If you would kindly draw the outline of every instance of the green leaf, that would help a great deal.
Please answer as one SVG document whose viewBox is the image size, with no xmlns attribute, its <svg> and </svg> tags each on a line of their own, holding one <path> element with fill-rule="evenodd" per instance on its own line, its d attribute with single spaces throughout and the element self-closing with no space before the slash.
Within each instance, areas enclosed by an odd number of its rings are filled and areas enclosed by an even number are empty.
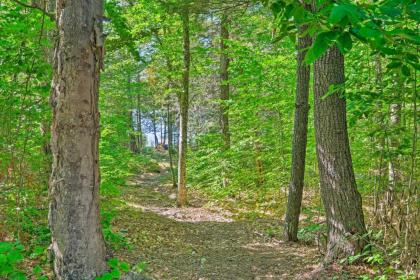
<svg viewBox="0 0 420 280">
<path fill-rule="evenodd" d="M 0 242 L 0 254 L 3 253 L 7 252 L 11 250 L 12 250 L 13 246 L 13 244 L 9 242 Z"/>
<path fill-rule="evenodd" d="M 120 268 L 123 272 L 127 272 L 131 269 L 130 268 L 129 264 L 125 262 L 121 262 L 120 267 Z"/>
<path fill-rule="evenodd" d="M 417 63 L 418 63 L 419 60 L 417 55 L 416 55 L 409 53 L 407 54 L 406 55 L 407 59 L 412 62 Z"/>
<path fill-rule="evenodd" d="M 6 255 L 2 254 L 0 254 L 0 268 L 7 263 L 7 259 Z M 1 273 L 1 269 L 0 271 Z"/>
<path fill-rule="evenodd" d="M 10 280 L 25 280 L 27 279 L 25 274 L 24 273 L 19 271 L 14 271 L 16 272 L 11 273 L 9 277 Z"/>
<path fill-rule="evenodd" d="M 353 5 L 345 4 L 341 4 L 333 7 L 331 10 L 330 17 L 329 15 L 328 21 L 333 24 L 338 24 L 345 25 L 346 23 L 345 19 L 349 20 L 352 24 L 355 24 L 361 21 L 361 14 L 357 7 Z"/>
<path fill-rule="evenodd" d="M 389 69 L 392 69 L 400 67 L 402 64 L 402 62 L 400 61 L 394 61 L 390 62 L 386 67 Z"/>
<path fill-rule="evenodd" d="M 390 55 L 396 55 L 400 53 L 396 50 L 391 48 L 385 47 L 381 47 L 380 50 L 383 54 Z"/>
<path fill-rule="evenodd" d="M 119 263 L 118 259 L 114 258 L 113 258 L 108 261 L 108 265 L 112 268 L 116 268 L 118 267 L 118 263 Z"/>
<path fill-rule="evenodd" d="M 342 92 L 340 91 L 344 90 L 344 86 L 343 84 L 340 84 L 336 85 L 330 85 L 326 94 L 320 98 L 323 100 L 327 98 L 335 93 Z"/>
<path fill-rule="evenodd" d="M 329 17 L 328 21 L 333 24 L 336 24 L 342 21 L 346 16 L 347 12 L 343 4 L 332 8 L 331 13 Z"/>
<path fill-rule="evenodd" d="M 45 248 L 38 246 L 33 250 L 33 251 L 30 256 L 32 258 L 36 258 L 43 254 L 45 252 Z"/>
<path fill-rule="evenodd" d="M 408 13 L 410 16 L 410 18 L 418 22 L 420 22 L 420 3 L 417 2 L 408 6 Z"/>
<path fill-rule="evenodd" d="M 305 17 L 305 12 L 306 12 L 303 6 L 301 5 L 295 5 L 293 11 L 291 13 L 294 19 L 299 23 L 303 21 L 304 21 Z"/>
<path fill-rule="evenodd" d="M 119 269 L 113 269 L 110 274 L 112 274 L 110 275 L 114 278 L 112 279 L 119 279 L 121 277 L 121 273 Z"/>
<path fill-rule="evenodd" d="M 408 66 L 407 65 L 403 65 L 401 68 L 401 72 L 403 75 L 408 77 L 409 75 L 410 77 L 411 72 Z"/>
<path fill-rule="evenodd" d="M 385 6 L 383 6 L 379 8 L 382 13 L 389 16 L 393 18 L 393 17 L 397 17 L 401 15 L 402 11 L 399 9 L 398 8 L 384 5 Z"/>
<path fill-rule="evenodd" d="M 17 251 L 12 251 L 7 254 L 8 261 L 12 264 L 19 262 L 19 261 L 23 260 L 23 257 L 21 253 Z"/>
<path fill-rule="evenodd" d="M 350 33 L 346 32 L 347 33 L 343 33 L 337 40 L 337 46 L 343 54 L 347 53 L 348 52 L 352 49 L 352 39 Z"/>
<path fill-rule="evenodd" d="M 312 63 L 327 51 L 328 48 L 332 45 L 333 41 L 337 38 L 338 35 L 339 34 L 333 31 L 330 31 L 321 33 L 317 36 L 313 45 L 308 51 L 306 54 L 305 59 L 305 63 L 310 64 Z"/>
<path fill-rule="evenodd" d="M 391 36 L 397 37 L 408 40 L 415 44 L 420 44 L 420 36 L 415 33 L 414 31 L 406 28 L 397 28 L 386 32 L 389 35 L 393 35 Z"/>
<path fill-rule="evenodd" d="M 420 71 L 420 64 L 418 63 L 408 62 L 413 68 L 419 71 Z"/>
<path fill-rule="evenodd" d="M 33 268 L 33 273 L 38 275 L 39 274 L 43 273 L 42 272 L 42 268 L 38 265 Z"/>
<path fill-rule="evenodd" d="M 95 280 L 113 280 L 113 275 L 112 277 L 111 273 L 108 272 L 100 276 L 95 278 Z"/>
<path fill-rule="evenodd" d="M 277 1 L 273 3 L 272 2 L 271 9 L 274 15 L 275 16 L 279 15 L 281 13 L 285 6 L 283 2 L 281 1 Z"/>
<path fill-rule="evenodd" d="M 373 41 L 379 43 L 382 38 L 382 34 L 380 30 L 375 27 L 364 25 L 359 31 L 358 29 L 358 34 L 362 36 L 364 38 L 369 41 Z"/>
</svg>

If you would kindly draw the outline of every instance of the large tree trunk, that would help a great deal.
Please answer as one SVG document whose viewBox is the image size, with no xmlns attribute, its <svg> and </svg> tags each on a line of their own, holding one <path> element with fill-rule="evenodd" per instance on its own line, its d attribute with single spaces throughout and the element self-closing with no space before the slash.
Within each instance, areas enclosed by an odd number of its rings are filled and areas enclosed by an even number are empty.
<svg viewBox="0 0 420 280">
<path fill-rule="evenodd" d="M 291 180 L 289 186 L 288 200 L 284 228 L 284 233 L 286 241 L 298 241 L 297 236 L 303 189 L 304 185 L 305 162 L 307 139 L 308 114 L 309 110 L 308 98 L 309 94 L 310 72 L 310 66 L 303 63 L 306 52 L 306 50 L 311 44 L 311 36 L 298 37 L 297 52 L 297 70 L 296 93 L 294 124 L 294 130 L 292 152 L 292 157 Z M 305 33 L 306 27 L 300 27 L 299 34 Z"/>
<path fill-rule="evenodd" d="M 98 103 L 99 72 L 102 65 L 103 45 L 102 25 L 103 15 L 103 4 L 101 0 L 79 0 L 65 1 L 57 0 L 57 22 L 59 33 L 59 40 L 55 52 L 55 71 L 51 101 L 53 109 L 52 140 L 53 163 L 50 184 L 50 195 L 51 199 L 49 216 L 49 220 L 52 236 L 51 252 L 54 262 L 54 270 L 58 279 L 92 279 L 106 271 L 105 252 L 105 245 L 101 230 L 99 207 L 99 191 L 100 177 L 98 163 L 99 120 Z"/>
<path fill-rule="evenodd" d="M 229 22 L 227 15 L 223 14 L 221 19 L 220 30 L 220 87 L 221 111 L 220 119 L 222 134 L 224 145 L 223 150 L 227 152 L 230 148 L 230 142 L 229 117 L 229 107 L 227 102 L 229 101 L 229 72 L 228 74 L 230 60 L 227 51 L 228 48 L 226 42 L 229 38 L 229 32 L 228 28 Z M 223 173 L 222 178 L 224 187 L 227 187 L 228 183 L 228 172 L 227 163 L 224 163 L 223 169 Z"/>
<path fill-rule="evenodd" d="M 363 214 L 361 197 L 357 190 L 350 151 L 346 119 L 346 103 L 343 94 L 343 90 L 337 89 L 333 94 L 326 96 L 331 86 L 343 86 L 345 81 L 344 72 L 344 57 L 335 45 L 315 62 L 314 69 L 314 86 L 315 102 L 314 113 L 318 162 L 321 187 L 321 194 L 326 213 L 328 232 L 328 239 L 327 252 L 325 260 L 328 263 L 344 257 L 360 253 L 366 243 L 362 237 L 366 232 Z"/>
<path fill-rule="evenodd" d="M 189 10 L 186 6 L 182 12 L 183 32 L 184 54 L 184 62 L 183 85 L 183 91 L 179 94 L 180 116 L 180 123 L 179 146 L 178 173 L 178 190 L 177 203 L 179 207 L 185 206 L 187 203 L 186 174 L 186 172 L 187 138 L 188 121 L 189 91 L 190 60 L 190 46 L 189 23 Z"/>
</svg>

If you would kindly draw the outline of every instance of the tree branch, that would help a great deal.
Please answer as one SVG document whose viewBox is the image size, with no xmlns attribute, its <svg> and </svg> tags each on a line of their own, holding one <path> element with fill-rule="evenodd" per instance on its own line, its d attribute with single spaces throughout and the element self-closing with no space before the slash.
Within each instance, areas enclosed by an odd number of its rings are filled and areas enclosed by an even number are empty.
<svg viewBox="0 0 420 280">
<path fill-rule="evenodd" d="M 25 7 L 38 10 L 42 12 L 45 15 L 50 18 L 50 20 L 54 22 L 55 20 L 55 15 L 53 14 L 48 13 L 45 9 L 35 4 L 29 4 L 22 2 L 18 0 L 12 0 L 10 1 L 14 2 L 19 5 Z"/>
</svg>

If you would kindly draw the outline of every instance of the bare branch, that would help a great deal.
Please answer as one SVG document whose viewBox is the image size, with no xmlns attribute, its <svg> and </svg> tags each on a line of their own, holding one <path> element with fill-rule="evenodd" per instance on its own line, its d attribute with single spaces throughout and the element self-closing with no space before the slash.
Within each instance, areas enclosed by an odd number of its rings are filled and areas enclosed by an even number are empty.
<svg viewBox="0 0 420 280">
<path fill-rule="evenodd" d="M 35 4 L 29 4 L 22 2 L 18 0 L 12 0 L 10 1 L 14 2 L 19 5 L 25 7 L 38 10 L 42 12 L 45 15 L 50 18 L 50 20 L 54 22 L 55 20 L 55 15 L 53 14 L 48 13 L 45 9 Z"/>
</svg>

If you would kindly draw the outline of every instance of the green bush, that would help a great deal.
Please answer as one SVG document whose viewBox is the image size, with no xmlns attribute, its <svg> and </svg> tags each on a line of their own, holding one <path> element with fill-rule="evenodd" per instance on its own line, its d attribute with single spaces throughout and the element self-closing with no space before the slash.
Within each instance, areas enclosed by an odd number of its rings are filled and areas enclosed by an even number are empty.
<svg viewBox="0 0 420 280">
<path fill-rule="evenodd" d="M 19 242 L 0 242 L 0 278 L 4 277 L 4 278 L 12 280 L 19 280 L 26 279 L 26 275 L 21 271 L 17 268 L 17 264 L 24 260 L 23 256 L 24 248 Z"/>
</svg>

